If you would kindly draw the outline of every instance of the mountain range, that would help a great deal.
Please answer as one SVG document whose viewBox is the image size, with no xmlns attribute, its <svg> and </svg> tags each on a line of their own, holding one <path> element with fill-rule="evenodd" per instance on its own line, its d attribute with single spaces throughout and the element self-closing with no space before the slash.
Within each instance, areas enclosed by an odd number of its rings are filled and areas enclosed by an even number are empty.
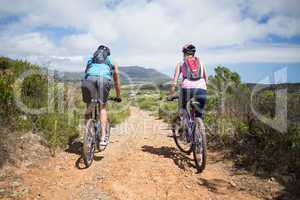
<svg viewBox="0 0 300 200">
<path fill-rule="evenodd" d="M 156 70 L 151 68 L 147 68 L 139 66 L 125 66 L 119 68 L 121 82 L 124 84 L 132 84 L 149 83 L 153 83 L 158 84 L 167 82 L 171 80 L 172 79 L 168 76 Z M 84 77 L 84 73 L 82 72 L 66 72 L 60 73 L 62 72 L 56 72 L 56 78 L 60 81 L 79 81 Z"/>
</svg>

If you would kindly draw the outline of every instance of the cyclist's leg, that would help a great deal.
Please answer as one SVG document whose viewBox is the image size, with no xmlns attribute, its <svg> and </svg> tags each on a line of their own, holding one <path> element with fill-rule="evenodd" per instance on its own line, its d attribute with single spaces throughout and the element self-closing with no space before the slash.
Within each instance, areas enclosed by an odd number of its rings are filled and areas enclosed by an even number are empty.
<svg viewBox="0 0 300 200">
<path fill-rule="evenodd" d="M 206 102 L 207 96 L 207 91 L 202 89 L 195 89 L 194 93 L 195 97 L 195 98 L 199 103 L 199 104 L 196 109 L 196 117 L 199 117 L 203 119 L 204 117 L 204 112 L 205 114 L 204 110 Z"/>
<path fill-rule="evenodd" d="M 82 90 L 82 98 L 85 103 L 86 103 L 87 107 L 85 113 L 85 119 L 86 121 L 91 118 L 93 110 L 91 105 L 91 100 L 97 98 L 97 87 L 96 83 L 97 83 L 95 78 L 93 77 L 87 77 L 82 80 L 81 88 Z"/>
<path fill-rule="evenodd" d="M 106 132 L 108 124 L 107 104 L 107 101 L 112 84 L 110 80 L 106 79 L 107 78 L 100 77 L 98 80 L 98 91 L 100 103 L 101 104 L 100 109 L 100 113 L 101 131 L 101 141 L 100 145 L 106 145 L 108 141 L 105 141 L 106 136 Z"/>
<path fill-rule="evenodd" d="M 180 92 L 179 107 L 180 110 L 179 111 L 181 118 L 185 112 L 187 108 L 187 103 L 189 102 L 192 97 L 192 91 L 193 93 L 192 89 L 186 88 L 181 88 Z"/>
<path fill-rule="evenodd" d="M 178 104 L 178 111 L 181 118 L 183 117 L 184 110 L 186 106 L 186 94 L 185 90 L 181 88 L 180 91 L 179 99 Z"/>
<path fill-rule="evenodd" d="M 106 104 L 102 104 L 100 108 L 100 113 L 101 129 L 101 142 L 108 142 L 106 141 L 105 140 L 106 134 L 106 130 L 108 123 L 108 117 Z"/>
</svg>

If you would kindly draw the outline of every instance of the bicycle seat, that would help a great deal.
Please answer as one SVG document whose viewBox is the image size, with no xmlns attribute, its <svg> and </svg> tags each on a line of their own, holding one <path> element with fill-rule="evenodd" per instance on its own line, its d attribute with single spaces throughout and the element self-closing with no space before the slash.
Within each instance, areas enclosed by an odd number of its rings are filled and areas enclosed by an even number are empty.
<svg viewBox="0 0 300 200">
<path fill-rule="evenodd" d="M 91 99 L 91 103 L 100 103 L 102 101 L 99 99 Z"/>
<path fill-rule="evenodd" d="M 106 100 L 111 101 L 120 102 L 119 99 L 120 98 L 112 97 L 108 97 L 108 99 Z M 101 104 L 102 102 L 102 100 L 100 99 L 91 99 L 91 103 L 97 103 Z"/>
<path fill-rule="evenodd" d="M 195 108 L 199 107 L 200 104 L 198 100 L 197 102 L 196 99 L 192 98 L 190 101 L 190 103 L 191 107 Z"/>
</svg>

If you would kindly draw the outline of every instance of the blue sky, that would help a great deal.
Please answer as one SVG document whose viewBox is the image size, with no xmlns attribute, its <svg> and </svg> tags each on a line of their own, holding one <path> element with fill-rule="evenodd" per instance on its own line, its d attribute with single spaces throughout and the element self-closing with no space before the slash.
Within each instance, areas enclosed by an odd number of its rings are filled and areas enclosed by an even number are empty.
<svg viewBox="0 0 300 200">
<path fill-rule="evenodd" d="M 299 76 L 300 72 L 300 65 L 298 64 L 275 64 L 271 63 L 259 64 L 252 63 L 254 64 L 241 64 L 243 65 L 234 64 L 230 65 L 232 70 L 236 71 L 237 72 L 241 75 L 243 81 L 246 82 L 266 82 L 262 80 L 266 79 L 264 78 L 268 78 L 270 79 L 270 83 L 272 83 L 276 82 L 274 79 L 274 74 L 279 71 L 283 69 L 287 69 L 287 79 L 286 77 L 287 82 L 300 82 Z"/>
<path fill-rule="evenodd" d="M 250 83 L 258 83 L 256 82 L 265 83 L 276 83 L 274 76 L 275 73 L 283 69 L 287 69 L 287 74 L 286 81 L 291 83 L 300 82 L 299 73 L 300 75 L 300 65 L 298 64 L 285 64 L 263 63 L 244 63 L 242 64 L 230 64 L 228 65 L 230 69 L 234 71 L 239 73 L 242 79 L 242 81 Z M 210 70 L 210 74 L 213 74 L 213 66 L 208 66 L 209 70 Z M 267 82 L 263 80 L 267 78 L 271 81 Z"/>
<path fill-rule="evenodd" d="M 154 68 L 170 75 L 176 63 L 182 59 L 181 50 L 182 46 L 187 43 L 194 43 L 198 48 L 198 55 L 208 67 L 208 71 L 212 74 L 214 66 L 219 65 L 226 66 L 239 73 L 245 82 L 257 82 L 268 77 L 272 77 L 275 71 L 287 67 L 287 82 L 300 82 L 300 22 L 300 2 L 296 0 L 263 0 L 227 0 L 223 1 L 213 0 L 104 0 L 91 0 L 87 1 L 81 0 L 47 0 L 43 1 L 33 0 L 29 3 L 24 0 L 1 0 L 0 15 L 0 55 L 20 59 L 24 59 L 51 68 L 70 71 L 83 71 L 86 60 L 100 44 L 106 44 L 111 47 L 115 61 L 123 66 L 138 65 Z"/>
</svg>

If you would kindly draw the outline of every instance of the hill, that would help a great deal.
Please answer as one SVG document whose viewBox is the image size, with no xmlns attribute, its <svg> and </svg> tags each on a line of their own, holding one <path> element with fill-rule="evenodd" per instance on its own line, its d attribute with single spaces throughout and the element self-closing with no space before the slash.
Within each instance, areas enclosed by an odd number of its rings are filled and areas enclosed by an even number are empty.
<svg viewBox="0 0 300 200">
<path fill-rule="evenodd" d="M 120 68 L 121 76 L 121 80 L 126 83 L 161 83 L 166 82 L 170 80 L 170 77 L 154 69 L 150 68 L 146 68 L 138 66 L 132 66 L 128 67 L 122 67 Z"/>
<path fill-rule="evenodd" d="M 150 83 L 162 83 L 166 82 L 170 80 L 170 77 L 154 69 L 137 66 L 128 66 L 124 67 L 120 67 L 120 77 L 123 84 L 127 84 Z M 56 73 L 59 74 L 63 74 L 63 76 L 57 76 L 57 80 L 58 79 L 62 81 L 79 81 L 84 75 L 83 73 L 77 72 L 65 72 L 63 73 Z"/>
</svg>

